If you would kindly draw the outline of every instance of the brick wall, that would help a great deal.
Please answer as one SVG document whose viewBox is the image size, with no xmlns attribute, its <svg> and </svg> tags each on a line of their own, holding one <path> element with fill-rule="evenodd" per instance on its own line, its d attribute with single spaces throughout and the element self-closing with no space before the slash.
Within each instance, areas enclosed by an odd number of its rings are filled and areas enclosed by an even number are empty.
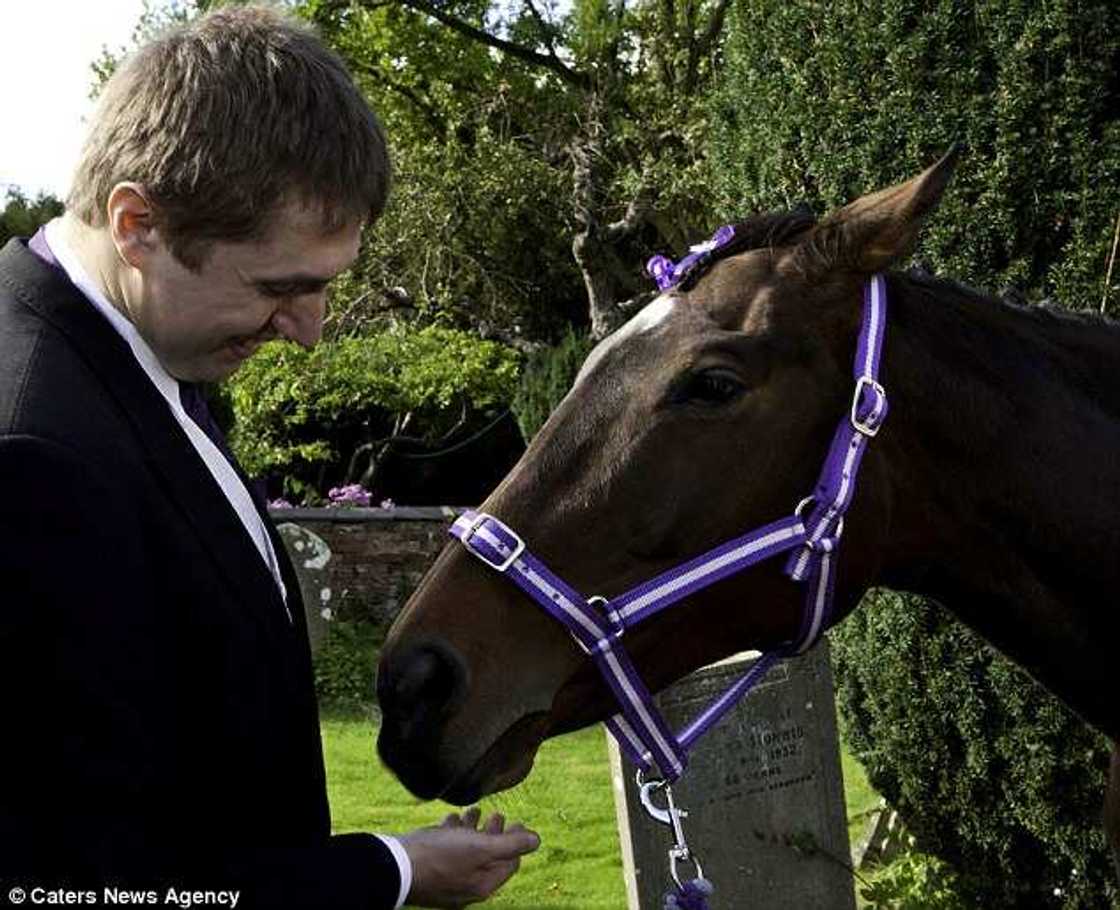
<svg viewBox="0 0 1120 910">
<path fill-rule="evenodd" d="M 294 523 L 322 538 L 330 548 L 331 558 L 326 567 L 326 581 L 331 590 L 330 604 L 336 617 L 342 620 L 367 620 L 380 624 L 391 621 L 450 538 L 447 530 L 461 510 L 444 507 L 402 508 L 388 510 L 369 508 L 339 509 L 277 509 L 270 512 L 276 524 Z"/>
</svg>

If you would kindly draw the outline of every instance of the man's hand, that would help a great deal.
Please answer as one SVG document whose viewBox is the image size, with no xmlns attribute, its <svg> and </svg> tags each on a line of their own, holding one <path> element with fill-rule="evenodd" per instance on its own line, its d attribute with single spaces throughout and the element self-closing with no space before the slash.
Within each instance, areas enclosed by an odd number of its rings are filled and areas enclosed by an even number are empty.
<svg viewBox="0 0 1120 910">
<path fill-rule="evenodd" d="M 414 906 L 436 908 L 456 908 L 487 899 L 518 870 L 521 855 L 535 851 L 540 843 L 539 836 L 518 823 L 506 828 L 504 816 L 493 814 L 479 831 L 480 810 L 475 806 L 461 815 L 449 814 L 440 826 L 419 829 L 399 838 L 412 863 L 413 879 L 407 903 Z"/>
</svg>

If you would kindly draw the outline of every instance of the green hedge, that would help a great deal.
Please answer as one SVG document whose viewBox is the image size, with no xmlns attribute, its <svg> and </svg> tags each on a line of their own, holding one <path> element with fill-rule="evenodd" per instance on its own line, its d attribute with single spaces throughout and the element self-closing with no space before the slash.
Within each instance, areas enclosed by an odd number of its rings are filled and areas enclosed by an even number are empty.
<svg viewBox="0 0 1120 910">
<path fill-rule="evenodd" d="M 1114 0 L 843 0 L 789 3 L 784 0 L 738 0 L 729 24 L 722 81 L 710 105 L 712 177 L 724 220 L 762 210 L 787 209 L 804 200 L 822 214 L 862 194 L 912 176 L 959 140 L 967 150 L 943 204 L 928 226 L 917 256 L 931 270 L 996 292 L 1013 287 L 1031 302 L 1046 298 L 1072 309 L 1099 309 L 1120 201 L 1120 20 Z M 954 864 L 966 899 L 979 908 L 1105 907 L 1116 893 L 1099 825 L 1107 745 L 1054 699 L 941 611 L 914 599 L 887 598 L 864 606 L 833 633 L 839 697 L 847 734 L 875 786 L 899 808 L 921 847 Z M 1120 267 L 1113 275 L 1107 312 L 1120 313 Z"/>
<path fill-rule="evenodd" d="M 412 413 L 407 435 L 435 439 L 453 427 L 464 409 L 486 419 L 507 406 L 516 386 L 520 358 L 512 349 L 461 331 L 433 325 L 418 329 L 401 325 L 380 333 L 324 342 L 309 351 L 280 341 L 265 345 L 227 384 L 235 421 L 230 443 L 250 476 L 283 476 L 285 493 L 311 499 L 322 496 L 328 486 L 343 482 L 351 454 L 364 443 L 389 437 L 399 416 Z"/>
<path fill-rule="evenodd" d="M 788 207 L 805 200 L 819 213 L 918 172 L 960 140 L 967 151 L 946 199 L 922 241 L 921 256 L 936 271 L 995 291 L 1012 286 L 1033 300 L 1046 296 L 1072 309 L 1098 308 L 1120 202 L 1120 20 L 1114 0 L 838 0 L 790 3 L 785 0 L 739 0 L 730 24 L 723 77 L 712 106 L 712 173 L 726 217 Z M 1120 290 L 1111 292 L 1110 312 L 1120 312 Z"/>
<path fill-rule="evenodd" d="M 839 704 L 849 748 L 865 767 L 871 784 L 900 812 L 920 848 L 946 859 L 955 869 L 957 886 L 969 905 L 984 908 L 1103 908 L 1118 894 L 1101 827 L 1101 812 L 1110 745 L 1016 666 L 999 656 L 941 609 L 915 597 L 877 592 L 830 634 Z"/>
<path fill-rule="evenodd" d="M 375 703 L 374 683 L 379 652 L 384 640 L 386 629 L 366 622 L 332 620 L 327 627 L 326 634 L 318 652 L 313 655 L 315 689 L 320 705 L 331 710 L 346 712 L 366 710 Z"/>
<path fill-rule="evenodd" d="M 530 356 L 525 366 L 511 406 L 524 440 L 528 443 L 567 393 L 594 343 L 589 337 L 570 328 L 554 347 L 540 349 Z"/>
</svg>

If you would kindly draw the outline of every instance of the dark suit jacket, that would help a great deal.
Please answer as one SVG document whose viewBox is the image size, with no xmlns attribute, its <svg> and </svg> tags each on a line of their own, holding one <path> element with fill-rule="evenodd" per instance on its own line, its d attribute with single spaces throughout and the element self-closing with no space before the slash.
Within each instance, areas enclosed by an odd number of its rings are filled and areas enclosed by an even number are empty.
<svg viewBox="0 0 1120 910">
<path fill-rule="evenodd" d="M 278 536 L 272 540 L 283 567 L 294 624 L 289 622 L 274 582 L 234 512 L 124 341 L 66 278 L 13 239 L 0 253 L 0 883 L 7 887 L 121 884 L 243 890 L 239 906 L 382 908 L 393 906 L 400 886 L 397 868 L 386 846 L 369 834 L 332 837 L 307 638 L 297 581 Z"/>
</svg>

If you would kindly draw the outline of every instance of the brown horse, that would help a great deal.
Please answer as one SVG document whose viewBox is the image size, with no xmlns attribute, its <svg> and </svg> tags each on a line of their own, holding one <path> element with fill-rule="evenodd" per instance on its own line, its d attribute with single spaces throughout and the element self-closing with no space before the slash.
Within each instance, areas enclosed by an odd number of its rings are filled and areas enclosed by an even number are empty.
<svg viewBox="0 0 1120 910">
<path fill-rule="evenodd" d="M 614 596 L 717 544 L 785 515 L 812 489 L 834 428 L 851 399 L 851 370 L 865 281 L 909 253 L 924 218 L 937 204 L 954 168 L 952 154 L 908 182 L 860 199 L 818 224 L 805 215 L 755 218 L 756 247 L 720 260 L 689 290 L 665 293 L 591 354 L 572 390 L 483 509 L 519 531 L 533 552 L 584 595 Z M 891 272 L 886 276 L 890 308 L 881 370 L 892 412 L 866 455 L 840 550 L 836 610 L 842 618 L 873 584 L 919 593 L 940 601 L 1112 739 L 1120 739 L 1120 703 L 1111 696 L 1119 622 L 1112 601 L 1120 585 L 1120 458 L 1120 329 L 1106 321 L 1008 305 L 947 281 Z M 608 690 L 569 634 L 517 588 L 453 542 L 447 547 L 393 627 L 379 667 L 380 755 L 415 794 L 463 804 L 512 785 L 527 775 L 541 740 L 603 719 L 616 710 Z M 661 688 L 701 665 L 745 649 L 766 649 L 795 637 L 803 596 L 775 560 L 719 582 L 626 634 L 627 648 L 651 689 Z M 1118 758 L 1114 749 L 1107 827 L 1116 848 Z"/>
</svg>

